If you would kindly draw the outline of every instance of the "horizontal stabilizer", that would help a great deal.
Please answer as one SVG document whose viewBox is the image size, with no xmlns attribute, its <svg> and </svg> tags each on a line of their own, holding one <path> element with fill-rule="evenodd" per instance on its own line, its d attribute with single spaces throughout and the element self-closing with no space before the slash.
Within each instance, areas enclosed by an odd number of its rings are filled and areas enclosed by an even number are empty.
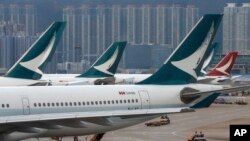
<svg viewBox="0 0 250 141">
<path fill-rule="evenodd" d="M 224 88 L 219 90 L 215 90 L 202 92 L 197 92 L 185 93 L 186 97 L 188 95 L 211 95 L 213 93 L 227 94 L 229 93 L 241 91 L 248 90 L 250 89 L 250 85 L 246 85 L 244 86 L 240 86 L 228 88 Z"/>
<path fill-rule="evenodd" d="M 194 102 L 196 103 L 191 106 L 190 107 L 195 109 L 200 108 L 205 108 L 209 107 L 220 94 L 221 93 L 214 93 L 208 96 L 205 96 L 205 98 L 201 100 Z"/>
<path fill-rule="evenodd" d="M 250 85 L 245 85 L 247 86 L 241 86 L 229 88 L 224 88 L 217 90 L 208 91 L 202 92 L 191 92 L 183 93 L 181 98 L 194 100 L 193 102 L 189 104 L 191 108 L 202 108 L 209 107 L 217 97 L 221 94 L 227 94 L 229 93 L 241 91 L 248 90 L 250 89 Z"/>
</svg>

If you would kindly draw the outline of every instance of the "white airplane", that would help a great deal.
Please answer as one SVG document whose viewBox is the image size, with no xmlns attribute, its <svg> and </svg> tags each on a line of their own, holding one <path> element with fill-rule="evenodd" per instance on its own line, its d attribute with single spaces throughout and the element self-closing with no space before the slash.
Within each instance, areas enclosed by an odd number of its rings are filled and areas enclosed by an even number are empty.
<svg viewBox="0 0 250 141">
<path fill-rule="evenodd" d="M 65 26 L 65 22 L 54 22 L 54 23 L 50 25 L 46 31 L 40 36 L 24 54 L 9 70 L 5 75 L 0 77 L 0 86 L 18 86 L 39 85 L 44 85 L 48 82 L 41 80 L 39 80 L 43 74 L 42 71 L 47 63 L 51 58 L 55 51 L 56 47 L 57 44 L 62 34 L 62 32 Z"/>
<path fill-rule="evenodd" d="M 44 74 L 40 80 L 49 81 L 51 85 L 72 85 L 89 84 L 93 85 L 104 84 L 108 83 L 109 84 L 114 84 L 115 82 L 114 75 L 116 72 L 123 53 L 127 43 L 126 41 L 121 41 L 117 42 L 113 42 L 106 50 L 96 61 L 85 73 L 81 74 Z"/>
<path fill-rule="evenodd" d="M 71 85 L 102 84 L 134 84 L 146 79 L 147 78 L 153 74 L 115 74 L 119 62 L 122 54 L 124 50 L 125 42 L 120 42 L 122 49 L 121 48 L 120 51 L 118 55 L 114 50 L 119 47 L 115 46 L 114 43 L 106 50 L 96 62 L 100 62 L 98 64 L 94 63 L 88 71 L 82 74 L 44 74 L 42 78 L 42 80 L 48 81 L 53 85 Z M 211 62 L 212 58 L 216 54 L 214 53 L 218 45 L 219 44 L 215 43 L 207 50 L 209 55 L 203 64 L 201 72 L 205 73 L 205 70 Z M 107 71 L 109 67 L 107 66 L 111 66 L 114 69 L 112 70 Z M 99 66 L 106 66 L 101 68 Z M 94 74 L 99 74 L 97 75 L 92 75 Z M 105 64 L 109 64 L 110 65 L 105 65 Z M 90 71 L 91 69 L 91 73 L 89 73 Z M 102 59 L 105 58 L 107 59 Z M 104 61 L 99 61 L 102 60 Z M 98 65 L 101 64 L 103 65 Z"/>
<path fill-rule="evenodd" d="M 238 52 L 232 51 L 231 51 L 224 57 L 221 60 L 217 65 L 206 73 L 203 77 L 199 77 L 198 79 L 198 83 L 205 83 L 221 85 L 227 86 L 231 86 L 231 83 L 232 85 L 234 79 L 235 79 L 240 76 L 231 76 L 231 71 L 232 69 L 238 54 Z"/>
<path fill-rule="evenodd" d="M 240 77 L 239 75 L 235 76 L 231 76 L 231 71 L 237 57 L 237 52 L 234 51 L 230 52 L 223 58 L 221 60 L 215 67 L 208 71 L 206 71 L 206 70 L 211 63 L 213 58 L 215 54 L 215 50 L 218 48 L 218 44 L 216 43 L 214 43 L 208 50 L 209 54 L 205 61 L 204 62 L 202 67 L 201 72 L 204 76 L 199 76 L 198 79 L 197 83 L 210 84 L 222 85 L 227 86 L 231 86 L 233 82 L 236 78 Z M 144 80 L 152 75 L 153 74 L 115 74 L 116 83 L 119 84 L 134 84 Z M 74 76 L 73 74 L 70 75 Z"/>
<path fill-rule="evenodd" d="M 66 87 L 62 86 L 38 87 L 40 86 L 28 87 L 0 87 L 0 140 L 5 141 L 14 141 L 36 137 L 43 137 L 72 136 L 102 133 L 126 127 L 143 122 L 164 114 L 178 113 L 183 111 L 188 108 L 199 108 L 208 106 L 214 98 L 215 98 L 221 93 L 226 93 L 250 88 L 250 86 L 232 88 L 224 89 L 220 86 L 216 85 L 198 84 L 190 84 L 197 80 L 197 75 L 200 71 L 203 63 L 207 49 L 211 42 L 222 18 L 222 14 L 210 14 L 202 17 L 192 30 L 176 49 L 171 56 L 158 71 L 145 80 L 135 85 L 113 85 L 99 86 L 91 85 Z"/>
<path fill-rule="evenodd" d="M 234 82 L 232 82 L 234 79 L 240 77 L 238 76 L 231 76 L 231 71 L 235 62 L 238 53 L 234 51 L 230 52 L 223 58 L 221 60 L 215 67 L 208 71 L 206 71 L 206 70 L 211 63 L 215 55 L 215 49 L 216 51 L 218 47 L 218 43 L 213 43 L 211 47 L 208 50 L 209 54 L 204 62 L 202 67 L 201 72 L 204 76 L 199 76 L 198 79 L 197 83 L 210 84 L 223 85 L 225 86 L 230 85 Z M 116 74 L 115 76 L 117 80 L 116 82 L 122 84 L 132 84 L 137 83 L 151 76 L 151 74 Z"/>
</svg>

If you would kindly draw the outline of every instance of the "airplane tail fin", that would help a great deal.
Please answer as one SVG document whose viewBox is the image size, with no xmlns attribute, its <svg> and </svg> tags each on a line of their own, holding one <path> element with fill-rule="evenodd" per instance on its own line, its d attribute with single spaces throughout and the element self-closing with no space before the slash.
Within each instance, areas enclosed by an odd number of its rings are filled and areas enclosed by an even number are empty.
<svg viewBox="0 0 250 141">
<path fill-rule="evenodd" d="M 231 72 L 233 66 L 237 57 L 238 53 L 239 52 L 231 51 L 233 52 L 229 52 L 215 67 L 210 71 L 205 75 L 207 76 L 229 76 Z"/>
<path fill-rule="evenodd" d="M 201 70 L 201 75 L 204 75 L 208 73 L 206 72 L 209 65 L 210 66 L 214 59 L 214 57 L 219 47 L 219 43 L 215 42 L 214 43 L 213 42 L 211 46 L 208 50 L 208 53 L 209 55 L 204 62 L 204 63 Z"/>
<path fill-rule="evenodd" d="M 113 77 L 113 76 L 116 72 L 117 68 L 127 43 L 126 41 L 122 41 L 120 42 L 113 42 L 111 45 L 96 61 L 86 72 L 76 77 Z"/>
<path fill-rule="evenodd" d="M 152 75 L 146 79 L 138 83 L 139 84 L 182 84 L 192 83 L 197 81 L 197 76 L 200 74 L 201 68 L 207 55 L 207 50 L 211 43 L 214 37 L 222 18 L 222 14 L 209 14 L 203 16 L 183 40 L 171 55 L 164 63 L 162 67 L 156 72 Z"/>
<path fill-rule="evenodd" d="M 40 36 L 31 46 L 22 56 L 9 70 L 5 75 L 5 77 L 9 77 L 27 79 L 33 79 L 37 80 L 41 78 L 44 69 L 49 60 L 51 59 L 56 49 L 56 47 L 61 37 L 64 28 L 66 24 L 66 22 L 54 22 L 48 27 L 46 31 L 41 34 Z"/>
</svg>

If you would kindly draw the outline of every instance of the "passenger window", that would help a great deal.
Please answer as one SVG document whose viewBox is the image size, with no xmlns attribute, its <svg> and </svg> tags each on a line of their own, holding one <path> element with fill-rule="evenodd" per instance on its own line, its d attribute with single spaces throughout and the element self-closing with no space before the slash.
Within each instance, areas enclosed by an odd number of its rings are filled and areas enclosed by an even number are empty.
<svg viewBox="0 0 250 141">
<path fill-rule="evenodd" d="M 43 103 L 43 107 L 47 106 L 45 105 L 47 104 Z"/>
<path fill-rule="evenodd" d="M 99 101 L 100 106 L 102 103 L 102 101 Z"/>
<path fill-rule="evenodd" d="M 37 105 L 38 104 L 34 103 L 34 107 L 37 107 Z"/>
<path fill-rule="evenodd" d="M 52 103 L 53 108 L 55 105 L 55 103 Z"/>
<path fill-rule="evenodd" d="M 106 101 L 103 101 L 104 104 L 106 104 Z"/>
<path fill-rule="evenodd" d="M 72 106 L 72 102 L 70 102 L 69 105 Z"/>
<path fill-rule="evenodd" d="M 120 101 L 121 105 L 123 103 L 121 99 Z"/>
<path fill-rule="evenodd" d="M 81 102 L 78 102 L 78 105 L 81 106 Z"/>
<path fill-rule="evenodd" d="M 95 102 L 91 101 L 91 105 L 94 105 L 94 103 Z"/>
<path fill-rule="evenodd" d="M 82 102 L 83 106 L 85 105 L 85 102 Z"/>
<path fill-rule="evenodd" d="M 50 103 L 47 103 L 47 106 L 50 107 Z"/>
<path fill-rule="evenodd" d="M 110 104 L 110 101 L 108 101 L 108 104 Z"/>
<path fill-rule="evenodd" d="M 132 103 L 134 103 L 134 99 L 132 99 Z"/>
<path fill-rule="evenodd" d="M 68 106 L 68 104 L 69 103 L 65 102 L 65 106 Z"/>
<path fill-rule="evenodd" d="M 59 103 L 57 101 L 56 106 L 59 106 Z"/>
<path fill-rule="evenodd" d="M 6 107 L 9 108 L 9 104 L 6 104 Z"/>
<path fill-rule="evenodd" d="M 128 100 L 128 103 L 130 103 L 130 100 Z"/>
<path fill-rule="evenodd" d="M 74 102 L 74 106 L 77 106 L 77 104 L 78 103 Z"/>
<path fill-rule="evenodd" d="M 120 101 L 116 100 L 116 104 L 120 103 L 118 102 Z"/>
<path fill-rule="evenodd" d="M 126 103 L 126 100 L 124 100 L 124 103 Z"/>
<path fill-rule="evenodd" d="M 98 101 L 95 101 L 95 104 L 98 105 Z"/>
<path fill-rule="evenodd" d="M 112 100 L 112 104 L 114 104 L 114 100 Z"/>
<path fill-rule="evenodd" d="M 2 104 L 2 108 L 5 108 L 5 106 L 6 105 Z"/>
<path fill-rule="evenodd" d="M 38 106 L 41 107 L 41 103 L 38 103 Z"/>
<path fill-rule="evenodd" d="M 64 105 L 62 101 L 61 104 L 62 107 Z"/>
<path fill-rule="evenodd" d="M 88 105 L 91 103 L 87 102 L 87 106 Z"/>
<path fill-rule="evenodd" d="M 136 103 L 138 103 L 138 99 L 136 99 Z"/>
</svg>

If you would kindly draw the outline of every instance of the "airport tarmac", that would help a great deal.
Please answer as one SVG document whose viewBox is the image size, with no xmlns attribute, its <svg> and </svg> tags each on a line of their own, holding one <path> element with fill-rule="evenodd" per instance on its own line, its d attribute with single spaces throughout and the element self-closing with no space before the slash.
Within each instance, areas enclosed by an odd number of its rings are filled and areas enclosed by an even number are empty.
<svg viewBox="0 0 250 141">
<path fill-rule="evenodd" d="M 139 124 L 134 126 L 118 130 L 110 132 L 104 135 L 103 141 L 187 141 L 188 137 L 190 137 L 196 131 L 200 132 L 201 130 L 204 134 L 208 141 L 229 141 L 229 124 L 250 124 L 250 97 L 247 97 L 248 105 L 224 104 L 212 104 L 210 108 L 200 109 L 196 110 L 196 112 L 191 112 L 187 113 L 177 114 L 168 115 L 171 121 L 171 124 L 155 127 L 147 127 L 143 124 Z M 39 139 L 30 139 L 24 141 L 49 141 L 49 139 L 47 138 Z M 82 141 L 85 141 L 87 137 L 87 140 L 89 140 L 91 136 L 90 136 L 82 136 L 78 138 Z M 65 137 L 62 141 L 73 141 L 73 137 Z M 153 120 L 159 120 L 158 118 Z"/>
</svg>

